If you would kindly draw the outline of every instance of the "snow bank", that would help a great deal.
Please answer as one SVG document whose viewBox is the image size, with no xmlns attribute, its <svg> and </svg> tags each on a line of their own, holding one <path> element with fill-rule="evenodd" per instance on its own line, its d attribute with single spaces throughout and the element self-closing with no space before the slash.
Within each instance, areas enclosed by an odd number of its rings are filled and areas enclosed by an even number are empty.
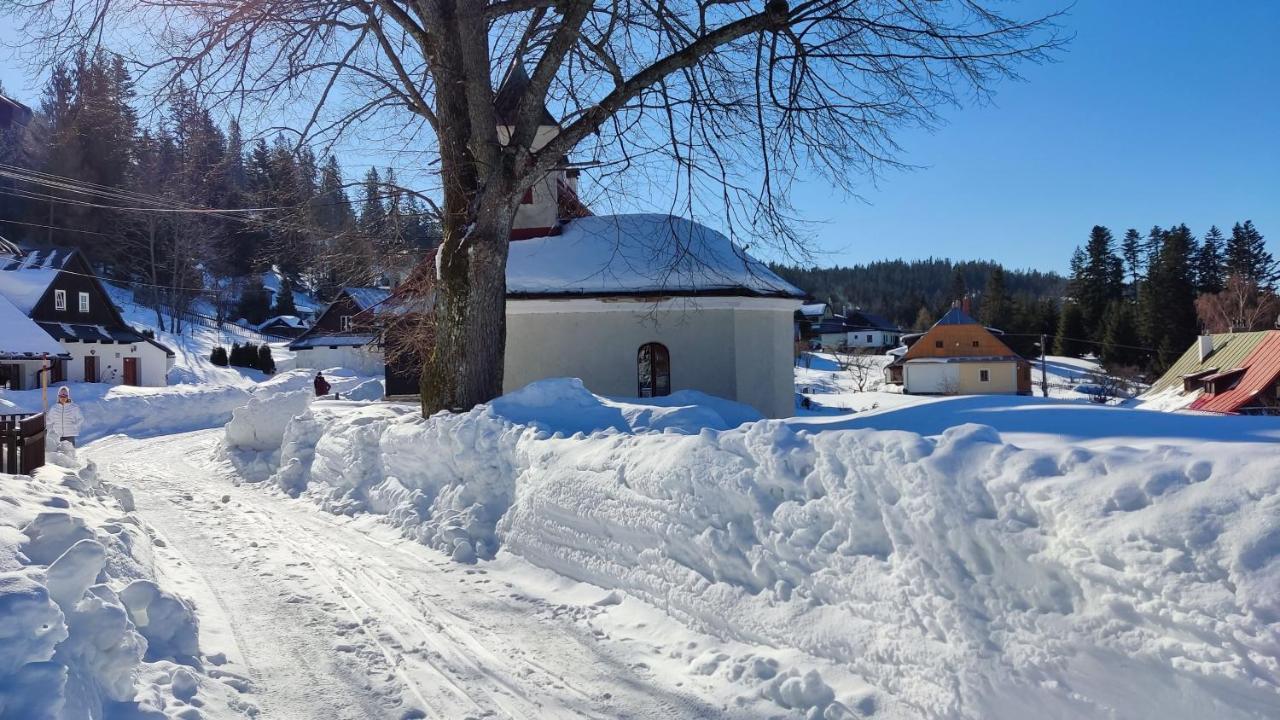
<svg viewBox="0 0 1280 720">
<path fill-rule="evenodd" d="M 751 662 L 699 662 L 690 672 L 723 673 L 748 696 L 821 719 L 884 712 L 887 717 L 1267 717 L 1280 701 L 1280 457 L 1265 443 L 1205 446 L 1194 455 L 1170 443 L 1087 451 L 1065 443 L 1029 451 L 1009 444 L 992 428 L 966 424 L 930 438 L 904 431 L 836 430 L 814 433 L 772 420 L 723 431 L 717 423 L 688 434 L 634 430 L 634 419 L 615 402 L 583 397 L 573 383 L 535 386 L 469 413 L 422 418 L 391 405 L 359 409 L 314 406 L 284 429 L 275 481 L 295 493 L 306 490 L 334 512 L 380 512 L 411 536 L 466 563 L 506 550 L 562 575 L 633 595 L 713 635 L 791 652 L 798 661 L 751 672 Z M 549 434 L 591 430 L 591 437 Z"/>
<path fill-rule="evenodd" d="M 141 387 L 117 386 L 95 383 L 68 383 L 73 399 L 80 407 L 84 416 L 83 434 L 80 438 L 81 443 L 118 433 L 141 437 L 207 428 L 227 422 L 235 408 L 244 404 L 250 396 L 249 391 L 239 386 L 177 385 L 162 387 Z M 4 391 L 3 399 L 12 402 L 21 412 L 38 412 L 43 408 L 40 390 Z M 56 398 L 56 387 L 49 390 L 50 403 Z"/>
<path fill-rule="evenodd" d="M 152 543 L 145 528 L 117 498 L 126 497 L 98 480 L 91 464 L 41 468 L 35 477 L 0 475 L 0 717 L 30 720 L 65 718 L 198 717 L 208 697 L 177 696 L 190 688 L 166 688 L 180 661 L 194 665 L 196 670 L 181 670 L 194 678 L 199 672 L 198 625 L 190 604 L 157 586 L 150 576 Z M 149 675 L 165 679 L 161 684 L 145 680 Z"/>
<path fill-rule="evenodd" d="M 228 446 L 240 449 L 258 451 L 270 451 L 279 449 L 288 423 L 293 417 L 306 411 L 314 395 L 312 390 L 294 390 L 274 393 L 259 392 L 253 395 L 245 405 L 234 410 L 230 421 L 225 426 L 225 439 Z"/>
<path fill-rule="evenodd" d="M 642 399 L 609 399 L 592 394 L 578 378 L 554 378 L 535 382 L 495 400 L 487 407 L 492 414 L 517 424 L 533 426 L 548 432 L 569 435 L 580 432 L 585 434 L 610 429 L 625 432 L 641 430 L 695 432 L 708 428 L 725 429 L 761 419 L 759 413 L 749 406 L 691 390 L 678 391 L 666 397 Z"/>
</svg>

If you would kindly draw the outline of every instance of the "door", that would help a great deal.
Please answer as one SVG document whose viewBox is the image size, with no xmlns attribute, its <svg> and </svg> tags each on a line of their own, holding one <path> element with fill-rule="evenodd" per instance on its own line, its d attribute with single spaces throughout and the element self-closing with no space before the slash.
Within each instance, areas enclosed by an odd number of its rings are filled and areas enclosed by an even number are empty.
<svg viewBox="0 0 1280 720">
<path fill-rule="evenodd" d="M 134 357 L 127 357 L 123 359 L 124 384 L 131 386 L 140 386 L 139 363 L 138 358 Z"/>
<path fill-rule="evenodd" d="M 638 397 L 645 398 L 667 396 L 671 392 L 669 352 L 665 346 L 659 343 L 648 343 L 641 346 L 638 352 L 637 362 L 638 370 Z"/>
<path fill-rule="evenodd" d="M 84 382 L 98 382 L 98 358 L 95 356 L 84 356 Z"/>
</svg>

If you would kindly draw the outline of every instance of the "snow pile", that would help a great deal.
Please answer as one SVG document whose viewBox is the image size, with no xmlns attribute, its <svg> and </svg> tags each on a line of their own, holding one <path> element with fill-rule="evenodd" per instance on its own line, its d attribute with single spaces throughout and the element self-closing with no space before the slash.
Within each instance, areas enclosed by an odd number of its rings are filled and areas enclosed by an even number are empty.
<svg viewBox="0 0 1280 720">
<path fill-rule="evenodd" d="M 294 390 L 281 392 L 259 392 L 254 394 L 245 405 L 234 410 L 230 421 L 225 425 L 227 445 L 234 448 L 257 451 L 271 451 L 279 449 L 288 423 L 293 417 L 306 411 L 313 397 L 313 392 L 309 390 Z"/>
<path fill-rule="evenodd" d="M 128 512 L 128 496 L 99 481 L 91 464 L 73 469 L 51 466 L 40 469 L 35 477 L 0 475 L 0 717 L 37 720 L 46 718 L 199 717 L 195 708 L 206 703 L 187 688 L 166 688 L 181 662 L 198 668 L 180 670 L 194 678 L 199 672 L 198 628 L 194 612 L 185 601 L 159 588 L 150 577 L 152 540 L 140 522 Z"/>
<path fill-rule="evenodd" d="M 742 687 L 741 704 L 765 702 L 819 719 L 882 713 L 889 717 L 1267 717 L 1280 703 L 1280 459 L 1266 443 L 1204 445 L 1195 456 L 1170 444 L 1085 450 L 1063 443 L 1031 451 L 1008 444 L 992 428 L 965 424 L 931 438 L 903 431 L 841 430 L 810 432 L 770 420 L 727 431 L 632 432 L 603 399 L 587 404 L 569 386 L 536 388 L 468 413 L 421 418 L 395 407 L 310 409 L 284 430 L 276 481 L 296 492 L 306 489 L 333 511 L 382 513 L 412 536 L 466 563 L 504 549 L 564 576 L 635 596 L 708 633 L 727 640 L 787 650 L 789 666 L 756 666 L 754 659 L 700 658 L 689 672 L 721 675 Z M 587 438 L 549 435 L 549 431 L 584 431 L 605 428 Z"/>
<path fill-rule="evenodd" d="M 569 435 L 580 432 L 586 434 L 608 428 L 624 432 L 642 430 L 696 432 L 706 428 L 725 429 L 761 419 L 759 413 L 749 406 L 690 390 L 679 391 L 660 398 L 613 400 L 594 395 L 576 378 L 556 378 L 534 382 L 521 389 L 493 401 L 488 407 L 492 414 L 520 425 L 529 425 L 547 431 Z"/>
<path fill-rule="evenodd" d="M 165 387 L 135 387 L 94 383 L 69 383 L 69 387 L 74 401 L 80 406 L 84 419 L 81 443 L 118 433 L 139 437 L 186 431 L 215 426 L 227 422 L 235 408 L 243 405 L 250 395 L 247 390 L 238 386 L 176 385 Z M 41 390 L 5 391 L 0 399 L 10 401 L 21 412 L 39 412 L 42 408 Z M 56 389 L 50 388 L 49 402 L 56 398 Z"/>
</svg>

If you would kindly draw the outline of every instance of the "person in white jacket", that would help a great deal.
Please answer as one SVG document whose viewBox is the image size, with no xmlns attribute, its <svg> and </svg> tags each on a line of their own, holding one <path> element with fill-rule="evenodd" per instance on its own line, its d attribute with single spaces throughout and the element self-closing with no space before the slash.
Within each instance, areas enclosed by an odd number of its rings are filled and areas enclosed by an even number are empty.
<svg viewBox="0 0 1280 720">
<path fill-rule="evenodd" d="M 69 441 L 74 445 L 77 437 L 80 433 L 83 422 L 83 416 L 80 409 L 71 399 L 69 389 L 63 385 L 58 392 L 57 403 L 49 409 L 46 424 L 47 430 L 63 441 Z"/>
</svg>

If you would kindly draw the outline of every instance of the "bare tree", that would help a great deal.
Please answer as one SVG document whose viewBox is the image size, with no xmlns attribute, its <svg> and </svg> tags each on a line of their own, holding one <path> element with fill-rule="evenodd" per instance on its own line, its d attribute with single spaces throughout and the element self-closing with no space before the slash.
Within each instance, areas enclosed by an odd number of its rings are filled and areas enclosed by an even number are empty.
<svg viewBox="0 0 1280 720">
<path fill-rule="evenodd" d="M 860 393 L 866 390 L 871 378 L 879 371 L 881 366 L 880 357 L 866 350 L 848 349 L 847 348 L 834 352 L 833 356 L 839 368 L 847 374 L 855 390 Z"/>
<path fill-rule="evenodd" d="M 237 111 L 276 109 L 300 139 L 337 143 L 356 131 L 364 138 L 381 130 L 380 148 L 391 153 L 397 145 L 420 165 L 437 171 L 442 241 L 436 270 L 416 292 L 433 294 L 435 327 L 421 382 L 424 411 L 468 408 L 501 392 L 505 333 L 505 267 L 510 226 L 521 195 L 576 152 L 587 157 L 606 187 L 644 175 L 671 196 L 672 212 L 713 215 L 738 240 L 765 239 L 796 252 L 804 247 L 785 197 L 798 173 L 815 174 L 852 193 L 855 180 L 896 164 L 893 130 L 905 124 L 932 124 L 938 107 L 970 97 L 980 100 L 1021 61 L 1038 61 L 1060 43 L 1051 15 L 1021 19 L 997 11 L 992 0 L 362 0 L 16 0 L 33 47 L 45 61 L 64 57 L 104 37 L 130 36 L 143 81 L 169 87 L 181 80 Z M 499 131 L 494 87 L 509 69 L 528 70 L 528 80 L 513 103 L 514 114 Z M 547 105 L 560 112 L 559 133 L 548 140 L 537 138 Z"/>
<path fill-rule="evenodd" d="M 1272 290 L 1260 287 L 1256 282 L 1234 273 L 1228 279 L 1222 292 L 1214 294 L 1204 294 L 1197 298 L 1195 305 L 1200 321 L 1206 332 L 1219 333 L 1261 330 L 1276 327 L 1280 313 L 1280 300 Z"/>
</svg>

